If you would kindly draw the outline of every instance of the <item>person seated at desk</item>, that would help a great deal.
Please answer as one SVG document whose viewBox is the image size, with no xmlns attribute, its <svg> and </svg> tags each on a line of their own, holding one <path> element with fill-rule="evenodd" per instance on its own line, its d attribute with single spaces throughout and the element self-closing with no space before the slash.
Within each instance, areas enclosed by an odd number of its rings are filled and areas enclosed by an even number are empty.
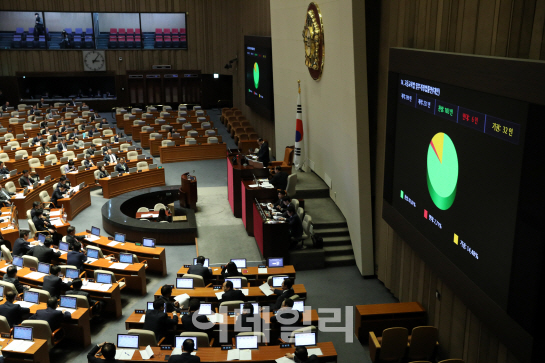
<svg viewBox="0 0 545 363">
<path fill-rule="evenodd" d="M 210 334 L 214 327 L 214 323 L 210 323 L 206 315 L 202 315 L 198 312 L 200 308 L 200 302 L 197 298 L 193 298 L 189 300 L 189 305 L 188 314 L 182 315 L 181 320 L 182 324 L 182 328 L 184 331 L 197 332 L 202 332 Z M 196 326 L 194 323 L 194 321 L 201 323 Z M 197 326 L 203 324 L 206 326 Z M 194 319 L 193 315 L 197 315 Z"/>
<path fill-rule="evenodd" d="M 268 142 L 262 138 L 258 139 L 259 150 L 257 154 L 257 161 L 262 162 L 264 167 L 267 167 L 270 160 Z"/>
<path fill-rule="evenodd" d="M 103 160 L 106 162 L 111 163 L 115 163 L 117 162 L 117 158 L 115 154 L 113 152 L 111 148 L 109 149 L 108 149 L 106 154 L 104 156 Z"/>
<path fill-rule="evenodd" d="M 291 204 L 287 209 L 288 218 L 284 219 L 288 221 L 289 227 L 289 232 L 291 239 L 291 241 L 297 243 L 303 235 L 303 228 L 301 220 L 295 211 L 295 207 Z"/>
<path fill-rule="evenodd" d="M 56 207 L 54 208 L 59 208 L 61 207 L 58 201 L 65 198 L 66 189 L 67 191 L 66 185 L 61 185 L 60 183 L 54 191 L 51 197 L 51 203 Z"/>
<path fill-rule="evenodd" d="M 239 325 L 244 328 L 251 328 L 251 331 L 263 331 L 264 327 L 264 322 L 263 318 L 261 318 L 259 314 L 254 314 L 253 306 L 252 303 L 246 302 L 244 304 L 243 309 L 236 322 L 237 326 Z"/>
<path fill-rule="evenodd" d="M 103 165 L 99 167 L 99 179 L 105 178 L 111 175 L 109 173 L 106 169 L 105 165 Z"/>
<path fill-rule="evenodd" d="M 9 175 L 10 171 L 5 167 L 5 165 L 3 161 L 0 161 L 0 174 L 3 175 Z"/>
<path fill-rule="evenodd" d="M 60 136 L 60 134 L 58 130 L 54 131 L 51 138 L 51 142 L 57 142 Z"/>
<path fill-rule="evenodd" d="M 50 134 L 50 132 L 49 128 L 46 123 L 43 128 L 41 132 L 41 135 L 46 136 Z"/>
<path fill-rule="evenodd" d="M 95 165 L 92 160 L 90 155 L 88 154 L 85 156 L 84 165 L 86 169 L 94 167 Z"/>
<path fill-rule="evenodd" d="M 47 309 L 37 310 L 36 313 L 29 318 L 31 320 L 42 320 L 47 321 L 49 325 L 52 332 L 55 332 L 61 325 L 61 323 L 71 321 L 71 313 L 65 310 L 57 310 L 58 304 L 57 297 L 51 297 L 47 300 Z"/>
<path fill-rule="evenodd" d="M 74 141 L 72 145 L 73 145 L 75 149 L 80 149 L 84 148 L 84 142 L 81 140 L 77 137 L 78 136 L 74 137 Z"/>
<path fill-rule="evenodd" d="M 75 245 L 78 241 L 78 236 L 76 236 L 76 227 L 74 226 L 69 226 L 67 229 L 66 241 L 69 245 L 71 249 L 74 249 Z"/>
<path fill-rule="evenodd" d="M 200 363 L 200 357 L 195 355 L 191 355 L 192 351 L 193 353 L 195 342 L 191 339 L 186 339 L 182 344 L 182 354 L 178 355 L 170 355 L 167 363 Z"/>
<path fill-rule="evenodd" d="M 64 165 L 64 170 L 65 174 L 71 172 L 77 171 L 77 168 L 75 167 L 74 160 L 69 160 L 68 164 Z"/>
<path fill-rule="evenodd" d="M 292 203 L 291 202 L 291 198 L 286 195 L 282 200 L 282 207 L 281 209 L 283 218 L 287 218 L 288 217 L 287 210 Z"/>
<path fill-rule="evenodd" d="M 59 180 L 59 184 L 58 182 L 57 187 L 58 189 L 59 185 L 65 185 L 67 189 L 69 189 L 71 185 L 70 181 L 68 179 L 65 175 L 62 175 Z"/>
<path fill-rule="evenodd" d="M 84 296 L 87 298 L 88 302 L 91 307 L 95 305 L 96 301 L 92 299 L 91 298 L 89 293 L 85 291 L 81 290 L 83 283 L 81 279 L 77 278 L 72 281 L 72 290 L 70 290 L 66 291 L 66 295 L 77 295 Z M 102 306 L 101 302 L 98 306 Z"/>
<path fill-rule="evenodd" d="M 43 154 L 49 153 L 51 152 L 50 147 L 47 145 L 49 144 L 47 140 L 43 140 L 40 147 L 38 147 L 36 151 L 37 151 L 41 154 L 39 155 L 45 155 Z"/>
<path fill-rule="evenodd" d="M 75 240 L 70 246 L 70 250 L 67 254 L 67 265 L 71 265 L 75 266 L 78 270 L 83 271 L 84 269 L 84 264 L 87 259 L 86 255 L 81 250 L 82 246 L 79 241 Z M 68 237 L 67 240 L 68 242 Z"/>
<path fill-rule="evenodd" d="M 99 116 L 98 111 L 94 111 L 94 112 L 89 118 L 90 122 L 92 122 L 96 120 L 99 120 L 100 118 L 100 114 Z"/>
<path fill-rule="evenodd" d="M 28 115 L 34 115 L 36 110 L 36 105 L 32 105 L 34 106 L 31 106 L 31 108 L 28 112 Z"/>
<path fill-rule="evenodd" d="M 92 144 L 85 152 L 85 154 L 90 156 L 94 156 L 94 154 L 96 150 L 96 148 L 94 144 Z"/>
<path fill-rule="evenodd" d="M 193 265 L 190 266 L 187 273 L 202 276 L 204 280 L 206 280 L 212 278 L 212 270 L 209 268 L 204 267 L 205 260 L 205 256 L 198 256 L 197 259 L 197 264 Z"/>
<path fill-rule="evenodd" d="M 176 327 L 178 320 L 175 310 L 171 319 L 163 310 L 165 304 L 158 300 L 153 301 L 153 310 L 147 310 L 145 315 L 145 319 L 143 329 L 153 331 L 155 335 L 157 342 L 167 335 L 166 331 Z"/>
<path fill-rule="evenodd" d="M 92 138 L 94 134 L 96 134 L 101 135 L 100 134 L 96 129 L 94 125 L 93 124 L 92 128 L 87 131 L 88 137 Z M 94 135 L 96 136 L 98 135 Z"/>
<path fill-rule="evenodd" d="M 59 119 L 56 122 L 56 126 L 58 127 L 64 125 L 65 120 L 65 116 L 63 115 L 61 115 Z"/>
<path fill-rule="evenodd" d="M 122 173 L 127 173 L 129 172 L 129 168 L 125 161 L 125 159 L 125 158 L 123 157 L 119 158 L 119 161 L 114 170 L 121 174 Z"/>
<path fill-rule="evenodd" d="M 293 309 L 294 303 L 293 299 L 287 298 L 282 303 L 281 307 L 274 316 L 270 317 L 271 325 L 280 327 L 285 326 L 296 326 L 301 325 L 302 316 L 298 311 Z"/>
<path fill-rule="evenodd" d="M 61 291 L 69 291 L 72 285 L 71 279 L 67 280 L 71 283 L 66 283 L 62 281 L 62 279 L 58 276 L 61 271 L 60 267 L 56 265 L 52 265 L 50 269 L 50 274 L 43 278 L 43 289 L 49 292 L 52 297 L 59 298 L 61 294 Z"/>
<path fill-rule="evenodd" d="M 98 124 L 99 125 L 97 125 L 99 129 L 101 129 L 105 127 L 108 127 L 109 126 L 108 122 L 106 118 L 102 118 Z"/>
<path fill-rule="evenodd" d="M 39 132 L 31 141 L 32 146 L 37 145 L 39 145 L 41 143 L 42 139 L 42 136 Z"/>
<path fill-rule="evenodd" d="M 34 218 L 36 213 L 40 208 L 41 203 L 38 201 L 34 201 L 32 206 L 31 213 L 31 219 L 33 219 Z"/>
<path fill-rule="evenodd" d="M 108 140 L 103 148 L 102 146 L 102 154 L 105 155 L 107 154 L 108 150 L 109 150 L 113 149 L 111 148 L 111 144 Z"/>
<path fill-rule="evenodd" d="M 76 137 L 80 137 L 81 135 L 80 136 L 79 131 L 76 127 L 74 130 L 70 132 L 67 136 L 67 139 L 70 140 L 74 139 Z"/>
<path fill-rule="evenodd" d="M 42 130 L 40 133 L 43 135 L 44 135 L 43 130 L 43 128 L 44 130 L 47 126 L 48 122 L 47 120 L 42 120 L 44 121 L 40 122 L 39 126 Z"/>
<path fill-rule="evenodd" d="M 308 352 L 306 347 L 304 346 L 299 346 L 295 348 L 295 350 L 294 354 L 288 353 L 285 356 L 288 358 L 293 359 L 295 363 L 318 363 L 319 361 L 318 357 L 314 354 L 310 356 L 308 356 Z"/>
<path fill-rule="evenodd" d="M 271 305 L 271 309 L 274 311 L 275 310 L 279 310 L 281 307 L 284 300 L 289 298 L 294 295 L 293 284 L 293 280 L 289 278 L 285 279 L 284 279 L 282 284 L 281 289 L 274 289 L 273 292 L 274 294 L 279 295 L 275 303 Z"/>
<path fill-rule="evenodd" d="M 44 98 L 40 98 L 40 100 L 37 104 L 38 109 L 39 108 L 43 108 L 46 104 L 44 100 Z"/>
<path fill-rule="evenodd" d="M 242 272 L 239 272 L 237 266 L 234 262 L 230 262 L 225 265 L 222 268 L 221 274 L 223 278 L 232 277 L 243 276 Z"/>
<path fill-rule="evenodd" d="M 69 127 L 68 125 L 64 124 L 59 128 L 59 130 L 61 133 L 61 134 L 65 132 L 67 132 L 67 131 Z M 67 135 L 66 138 L 68 138 Z"/>
<path fill-rule="evenodd" d="M 16 266 L 12 265 L 8 267 L 6 272 L 3 277 L 3 281 L 9 282 L 13 284 L 15 287 L 18 293 L 21 293 L 26 290 L 30 289 L 30 286 L 21 284 L 17 277 L 17 273 L 18 271 Z"/>
<path fill-rule="evenodd" d="M 123 135 L 122 132 L 120 136 L 120 134 L 116 134 L 112 137 L 114 137 L 114 143 L 118 143 L 119 142 L 119 138 L 124 136 Z"/>
<path fill-rule="evenodd" d="M 104 342 L 99 344 L 92 348 L 89 352 L 87 356 L 88 363 L 122 363 L 122 361 L 115 359 L 116 351 L 116 346 L 112 343 Z M 100 349 L 101 351 L 102 357 L 94 357 Z"/>
<path fill-rule="evenodd" d="M 159 210 L 159 214 L 157 218 L 157 221 L 160 222 L 164 221 L 168 222 L 172 222 L 172 218 L 171 216 L 167 216 L 165 209 L 164 210 L 163 208 Z"/>
<path fill-rule="evenodd" d="M 11 329 L 14 325 L 19 325 L 23 321 L 23 317 L 30 314 L 30 309 L 14 303 L 16 295 L 16 293 L 10 290 L 5 293 L 5 297 L 6 301 L 0 305 L 0 315 L 5 317 Z"/>
<path fill-rule="evenodd" d="M 30 232 L 27 230 L 20 230 L 19 234 L 19 238 L 17 238 L 14 242 L 13 247 L 12 254 L 16 256 L 21 256 L 27 254 L 32 248 L 32 247 L 28 241 Z"/>
<path fill-rule="evenodd" d="M 11 206 L 12 204 L 11 200 L 12 196 L 16 193 L 11 193 L 4 188 L 5 187 L 0 187 L 0 205 L 1 203 L 4 207 Z"/>
<path fill-rule="evenodd" d="M 2 106 L 2 111 L 6 112 L 8 107 L 10 107 L 9 101 L 5 101 L 7 102 Z"/>
<path fill-rule="evenodd" d="M 46 112 L 45 117 L 45 121 L 52 120 L 53 118 L 53 110 L 50 109 Z"/>
<path fill-rule="evenodd" d="M 23 188 L 33 185 L 37 180 L 36 179 L 31 177 L 30 175 L 30 171 L 28 169 L 26 169 L 22 171 L 23 175 L 19 178 L 19 183 L 22 189 Z"/>
<path fill-rule="evenodd" d="M 66 139 L 62 139 L 57 145 L 57 148 L 58 152 L 62 152 L 67 151 L 67 144 Z"/>
<path fill-rule="evenodd" d="M 53 241 L 51 237 L 47 237 L 44 242 L 43 246 L 39 245 L 34 246 L 29 252 L 28 255 L 36 257 L 41 262 L 51 264 L 53 258 L 58 258 L 62 255 L 60 251 L 56 252 L 51 248 Z"/>
<path fill-rule="evenodd" d="M 161 296 L 159 296 L 156 300 L 156 301 L 160 301 L 162 304 L 166 304 L 166 311 L 169 312 L 177 311 L 181 308 L 180 307 L 179 303 L 176 301 L 172 302 L 170 299 L 172 294 L 172 285 L 163 285 L 161 288 Z"/>
<path fill-rule="evenodd" d="M 275 172 L 270 178 L 270 182 L 274 187 L 276 189 L 281 190 L 285 190 L 287 189 L 288 173 L 287 173 L 283 171 L 282 170 L 281 166 L 276 166 L 274 170 Z M 272 174 L 272 169 L 271 172 Z"/>
<path fill-rule="evenodd" d="M 237 300 L 246 301 L 246 297 L 241 290 L 234 290 L 232 281 L 225 281 L 223 284 L 223 289 L 224 293 L 219 301 L 220 303 L 229 301 L 233 301 Z"/>
<path fill-rule="evenodd" d="M 36 229 L 38 232 L 42 231 L 46 231 L 50 233 L 53 237 L 54 244 L 58 244 L 58 242 L 62 237 L 58 232 L 57 234 L 55 227 L 46 219 L 42 209 L 40 209 L 35 212 L 35 216 L 32 220 L 34 224 Z"/>
<path fill-rule="evenodd" d="M 268 206 L 274 208 L 275 211 L 282 211 L 284 206 L 283 202 L 283 198 L 286 197 L 286 191 L 281 189 L 278 189 L 278 200 L 273 204 L 274 203 L 269 203 Z"/>
</svg>

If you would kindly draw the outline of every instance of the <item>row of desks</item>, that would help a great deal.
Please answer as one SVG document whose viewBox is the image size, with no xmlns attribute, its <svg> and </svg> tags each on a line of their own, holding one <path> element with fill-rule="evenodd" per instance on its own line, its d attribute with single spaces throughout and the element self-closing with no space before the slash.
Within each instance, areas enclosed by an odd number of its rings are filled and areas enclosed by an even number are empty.
<svg viewBox="0 0 545 363">
<path fill-rule="evenodd" d="M 249 281 L 253 280 L 257 283 L 261 284 L 267 280 L 269 276 L 284 275 L 289 277 L 294 281 L 296 277 L 296 272 L 293 265 L 289 265 L 279 268 L 267 268 L 267 273 L 260 273 L 258 267 L 248 267 L 242 270 L 243 277 L 246 277 Z M 218 267 L 212 267 L 213 282 L 219 282 L 223 283 L 224 278 L 221 273 L 222 268 Z M 187 267 L 182 267 L 177 271 L 177 276 L 180 277 L 189 272 Z"/>
<path fill-rule="evenodd" d="M 43 130 L 39 128 L 35 128 L 31 129 L 23 130 L 17 134 L 15 131 L 11 132 L 15 137 L 19 134 L 26 134 L 25 138 L 19 139 L 15 138 L 8 140 L 0 141 L 0 147 L 2 150 L 6 146 L 8 142 L 15 141 L 19 142 L 19 144 L 28 143 L 39 133 Z M 105 140 L 110 141 L 111 137 L 116 134 L 116 130 L 109 128 L 105 128 L 96 130 L 93 137 L 81 138 L 82 134 L 81 130 L 77 137 L 81 140 L 85 142 L 90 142 L 95 139 L 101 139 Z M 29 154 L 36 148 L 41 145 L 35 145 L 22 148 L 14 149 L 6 151 L 12 158 L 15 151 L 22 150 L 27 150 Z M 99 131 L 103 132 L 107 130 L 112 130 L 114 134 L 110 136 L 106 135 L 99 134 Z M 48 141 L 48 136 L 51 136 L 51 134 L 42 135 L 42 141 Z M 65 137 L 65 139 L 70 132 L 66 131 L 62 133 L 61 132 L 60 137 Z M 56 146 L 57 142 L 50 142 L 49 146 L 51 147 Z M 68 127 L 75 127 L 78 125 L 70 125 Z M 70 145 L 73 141 L 68 143 L 67 139 L 67 143 Z M 59 129 L 56 127 L 52 129 Z"/>
<path fill-rule="evenodd" d="M 175 130 L 174 133 L 180 133 L 180 137 L 173 138 L 168 136 L 168 131 L 164 130 L 156 131 L 152 133 L 157 133 L 163 136 L 159 139 L 150 139 L 151 132 L 141 132 L 141 146 L 146 149 L 149 148 L 151 155 L 155 156 L 159 156 L 159 147 L 162 146 L 162 141 L 165 140 L 174 141 L 178 145 L 184 145 L 186 137 L 187 130 Z M 201 132 L 197 137 L 193 137 L 198 144 L 207 143 L 208 136 Z M 217 130 L 214 130 L 216 134 L 214 137 L 217 137 L 219 142 L 222 142 L 222 137 L 218 134 Z"/>
<path fill-rule="evenodd" d="M 227 149 L 226 144 L 223 143 L 219 144 L 184 145 L 163 147 L 164 146 L 159 147 L 161 164 L 162 163 L 202 160 L 219 159 L 224 159 Z"/>
</svg>

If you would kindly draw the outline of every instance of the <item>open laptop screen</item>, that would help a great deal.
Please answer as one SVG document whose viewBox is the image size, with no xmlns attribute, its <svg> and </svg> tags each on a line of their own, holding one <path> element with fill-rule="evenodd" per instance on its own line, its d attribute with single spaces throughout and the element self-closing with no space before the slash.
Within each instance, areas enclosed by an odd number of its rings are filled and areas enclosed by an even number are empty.
<svg viewBox="0 0 545 363">
<path fill-rule="evenodd" d="M 94 225 L 91 229 L 91 234 L 95 235 L 96 236 L 100 236 L 100 228 L 94 227 Z"/>
<path fill-rule="evenodd" d="M 197 348 L 197 337 L 183 336 L 177 336 L 176 339 L 175 344 L 175 348 L 183 349 L 182 348 L 183 342 L 188 339 L 193 340 L 194 344 L 194 349 L 196 352 Z"/>
<path fill-rule="evenodd" d="M 44 273 L 45 274 L 49 274 L 50 270 L 50 264 L 46 263 L 44 263 L 40 262 L 38 265 L 38 272 Z"/>
<path fill-rule="evenodd" d="M 87 257 L 90 258 L 98 259 L 99 253 L 99 251 L 95 249 L 88 248 L 87 251 Z"/>
<path fill-rule="evenodd" d="M 305 301 L 294 301 L 294 304 L 293 309 L 298 311 L 302 313 L 303 313 L 305 309 L 304 302 Z"/>
<path fill-rule="evenodd" d="M 43 234 L 37 234 L 37 238 L 40 243 L 43 244 L 45 242 L 46 236 Z"/>
<path fill-rule="evenodd" d="M 275 287 L 281 287 L 284 280 L 288 278 L 288 276 L 273 276 L 272 280 L 273 282 L 272 286 Z"/>
<path fill-rule="evenodd" d="M 120 253 L 120 257 L 119 262 L 123 263 L 132 264 L 133 262 L 133 255 L 130 253 Z"/>
<path fill-rule="evenodd" d="M 118 334 L 117 341 L 117 348 L 121 348 L 138 349 L 139 347 L 139 336 L 137 335 L 123 334 Z"/>
<path fill-rule="evenodd" d="M 254 302 L 252 303 L 251 303 L 253 307 L 253 314 L 259 314 L 259 303 L 255 302 Z M 244 303 L 241 303 L 240 306 L 240 308 L 241 314 L 244 308 Z"/>
<path fill-rule="evenodd" d="M 239 349 L 258 349 L 258 337 L 256 336 L 236 336 L 236 348 Z"/>
<path fill-rule="evenodd" d="M 13 256 L 13 265 L 20 267 L 23 267 L 23 258 L 19 256 Z"/>
<path fill-rule="evenodd" d="M 187 278 L 177 278 L 176 281 L 176 288 L 179 289 L 193 289 L 193 279 Z"/>
<path fill-rule="evenodd" d="M 69 251 L 69 244 L 66 242 L 60 242 L 59 245 L 59 250 L 61 250 L 67 252 Z"/>
<path fill-rule="evenodd" d="M 115 235 L 114 240 L 118 242 L 124 243 L 125 241 L 125 234 L 119 233 L 115 233 Z"/>
<path fill-rule="evenodd" d="M 151 238 L 143 238 L 143 246 L 148 247 L 155 247 L 155 239 Z"/>
<path fill-rule="evenodd" d="M 79 277 L 79 270 L 77 269 L 70 268 L 66 268 L 65 272 L 65 276 L 68 278 L 74 279 Z"/>
<path fill-rule="evenodd" d="M 240 269 L 248 267 L 246 265 L 246 260 L 245 258 L 243 259 L 231 259 L 230 261 L 235 263 L 237 267 L 238 268 Z"/>
<path fill-rule="evenodd" d="M 231 281 L 233 284 L 233 288 L 236 289 L 241 289 L 241 281 L 243 281 L 239 278 L 228 278 L 224 279 L 227 281 Z"/>
<path fill-rule="evenodd" d="M 147 302 L 147 310 L 154 310 L 153 302 Z M 167 305 L 165 302 L 164 305 L 163 311 L 166 312 L 166 309 Z"/>
<path fill-rule="evenodd" d="M 112 277 L 110 274 L 104 273 L 97 273 L 97 283 L 112 284 Z"/>
<path fill-rule="evenodd" d="M 206 257 L 205 262 L 203 266 L 205 267 L 209 267 L 209 259 L 207 258 Z M 194 258 L 193 263 L 193 265 L 196 265 L 197 263 L 197 258 Z"/>
<path fill-rule="evenodd" d="M 20 326 L 14 326 L 13 329 L 13 339 L 32 340 L 33 340 L 33 332 L 32 327 Z"/>
<path fill-rule="evenodd" d="M 212 304 L 206 303 L 201 303 L 200 306 L 199 310 L 199 314 L 204 315 L 209 315 L 213 314 L 212 309 Z"/>
<path fill-rule="evenodd" d="M 275 268 L 282 267 L 284 266 L 284 262 L 282 257 L 278 258 L 268 258 L 268 267 L 271 268 Z"/>
<path fill-rule="evenodd" d="M 315 346 L 316 344 L 316 333 L 295 333 L 294 336 L 295 346 Z"/>
<path fill-rule="evenodd" d="M 37 304 L 39 303 L 39 293 L 37 292 L 25 291 L 23 296 L 23 300 L 26 302 Z"/>
<path fill-rule="evenodd" d="M 60 298 L 60 302 L 59 306 L 64 308 L 75 309 L 77 308 L 77 298 L 75 297 L 65 296 L 61 296 Z"/>
<path fill-rule="evenodd" d="M 4 286 L 0 286 L 0 297 L 3 297 L 4 295 Z"/>
</svg>

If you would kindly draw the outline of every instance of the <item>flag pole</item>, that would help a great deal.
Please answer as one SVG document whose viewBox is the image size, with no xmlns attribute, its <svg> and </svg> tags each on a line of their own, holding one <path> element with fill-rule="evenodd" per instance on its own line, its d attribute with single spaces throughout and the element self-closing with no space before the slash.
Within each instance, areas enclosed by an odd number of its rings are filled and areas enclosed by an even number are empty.
<svg viewBox="0 0 545 363">
<path fill-rule="evenodd" d="M 302 118 L 301 93 L 300 80 L 298 80 L 298 98 L 297 103 L 296 126 L 295 140 L 294 161 L 295 169 L 301 171 L 304 163 L 303 152 L 303 148 L 304 134 Z"/>
</svg>

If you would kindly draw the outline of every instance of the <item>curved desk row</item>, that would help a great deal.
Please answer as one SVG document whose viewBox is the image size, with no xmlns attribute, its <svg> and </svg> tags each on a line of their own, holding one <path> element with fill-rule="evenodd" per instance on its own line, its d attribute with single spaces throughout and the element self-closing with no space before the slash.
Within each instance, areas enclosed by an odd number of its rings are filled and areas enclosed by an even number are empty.
<svg viewBox="0 0 545 363">
<path fill-rule="evenodd" d="M 201 160 L 221 159 L 225 158 L 227 149 L 226 144 L 223 143 L 219 144 L 184 145 L 164 147 L 160 146 L 160 159 L 161 163 L 177 162 Z"/>
</svg>

